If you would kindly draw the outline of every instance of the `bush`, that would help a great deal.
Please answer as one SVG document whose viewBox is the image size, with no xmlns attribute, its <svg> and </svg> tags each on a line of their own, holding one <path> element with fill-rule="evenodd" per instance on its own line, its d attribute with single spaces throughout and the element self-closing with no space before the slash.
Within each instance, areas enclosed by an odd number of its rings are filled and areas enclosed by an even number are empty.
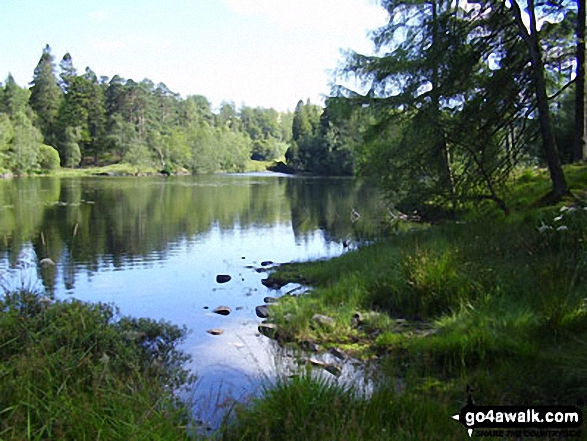
<svg viewBox="0 0 587 441">
<path fill-rule="evenodd" d="M 44 144 L 42 144 L 39 149 L 38 165 L 42 170 L 51 171 L 58 169 L 60 166 L 60 159 L 58 151 L 52 147 Z"/>
</svg>

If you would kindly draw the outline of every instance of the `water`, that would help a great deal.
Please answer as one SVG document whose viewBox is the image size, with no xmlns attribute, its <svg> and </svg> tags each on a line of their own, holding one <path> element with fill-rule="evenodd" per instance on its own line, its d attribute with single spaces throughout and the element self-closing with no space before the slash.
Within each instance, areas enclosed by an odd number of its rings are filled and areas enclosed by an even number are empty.
<svg viewBox="0 0 587 441">
<path fill-rule="evenodd" d="M 366 185 L 358 185 L 349 179 L 304 178 L 262 173 L 258 174 L 176 177 L 114 178 L 106 177 L 67 179 L 49 178 L 25 178 L 0 181 L 0 270 L 9 270 L 25 252 L 36 261 L 49 257 L 56 265 L 37 265 L 37 273 L 46 292 L 64 298 L 116 303 L 122 314 L 166 320 L 190 329 L 182 348 L 194 358 L 191 364 L 199 379 L 193 399 L 204 420 L 211 421 L 219 416 L 213 412 L 224 403 L 230 407 L 230 398 L 243 399 L 255 391 L 259 384 L 294 366 L 292 355 L 282 353 L 274 342 L 259 334 L 255 306 L 262 304 L 265 296 L 278 296 L 297 287 L 289 284 L 278 291 L 267 289 L 261 282 L 267 273 L 257 271 L 265 260 L 278 263 L 332 257 L 346 251 L 342 241 L 369 239 L 378 221 L 382 219 L 383 205 L 376 193 Z M 225 317 L 211 311 L 218 306 L 228 306 L 233 311 Z M 218 274 L 231 275 L 231 281 L 221 284 L 215 282 Z M 205 331 L 218 328 L 223 330 L 222 335 L 210 335 Z M 352 368 L 344 368 L 343 377 L 353 375 Z M 32 278 L 18 283 L 36 283 Z"/>
</svg>

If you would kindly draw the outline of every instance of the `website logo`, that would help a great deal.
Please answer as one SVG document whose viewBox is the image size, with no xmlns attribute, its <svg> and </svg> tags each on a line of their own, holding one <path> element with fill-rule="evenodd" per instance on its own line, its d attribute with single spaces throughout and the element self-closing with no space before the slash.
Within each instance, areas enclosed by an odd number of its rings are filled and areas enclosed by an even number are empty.
<svg viewBox="0 0 587 441">
<path fill-rule="evenodd" d="M 499 436 L 506 437 L 510 436 L 545 437 L 578 437 L 582 434 L 579 429 L 583 423 L 583 412 L 578 406 L 499 406 L 475 405 L 470 398 L 468 404 L 463 407 L 458 414 L 452 415 L 453 419 L 460 422 L 467 430 L 471 438 L 475 430 L 476 436 Z"/>
</svg>

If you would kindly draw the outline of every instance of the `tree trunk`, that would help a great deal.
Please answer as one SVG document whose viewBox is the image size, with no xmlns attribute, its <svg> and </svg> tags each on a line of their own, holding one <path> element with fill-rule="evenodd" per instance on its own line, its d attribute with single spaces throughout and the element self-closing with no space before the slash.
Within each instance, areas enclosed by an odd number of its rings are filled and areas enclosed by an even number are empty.
<svg viewBox="0 0 587 441">
<path fill-rule="evenodd" d="M 587 138 L 586 127 L 587 123 L 586 119 L 585 80 L 585 39 L 586 17 L 586 0 L 577 0 L 578 6 L 578 15 L 576 33 L 577 40 L 576 55 L 576 61 L 575 98 L 575 133 L 573 157 L 573 162 L 579 162 L 587 158 Z"/>
<path fill-rule="evenodd" d="M 528 48 L 531 61 L 533 80 L 537 103 L 540 131 L 543 143 L 543 147 L 549 171 L 552 184 L 552 195 L 555 200 L 568 193 L 568 189 L 555 140 L 546 90 L 546 85 L 544 73 L 544 66 L 540 46 L 540 42 L 536 22 L 534 0 L 527 0 L 527 9 L 530 19 L 530 30 L 527 29 L 523 21 L 520 8 L 516 0 L 511 1 L 513 15 L 519 31 Z"/>
</svg>

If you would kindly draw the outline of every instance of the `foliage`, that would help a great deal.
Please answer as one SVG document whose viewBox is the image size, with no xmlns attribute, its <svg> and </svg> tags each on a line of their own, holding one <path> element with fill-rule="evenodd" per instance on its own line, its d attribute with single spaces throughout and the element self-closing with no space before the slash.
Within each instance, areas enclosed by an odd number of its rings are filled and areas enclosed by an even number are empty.
<svg viewBox="0 0 587 441">
<path fill-rule="evenodd" d="M 60 168 L 60 159 L 58 151 L 52 147 L 44 144 L 39 147 L 39 156 L 38 161 L 40 169 L 46 171 L 54 171 Z"/>
<path fill-rule="evenodd" d="M 33 79 L 30 98 L 30 105 L 37 115 L 39 120 L 39 127 L 47 143 L 54 146 L 55 144 L 55 124 L 62 98 L 62 93 L 55 76 L 54 56 L 52 55 L 50 46 L 47 44 L 44 49 L 41 57 L 35 69 Z"/>
<path fill-rule="evenodd" d="M 392 384 L 380 384 L 369 397 L 363 391 L 338 386 L 333 382 L 314 376 L 307 372 L 301 372 L 291 378 L 278 380 L 276 385 L 265 390 L 261 399 L 256 400 L 249 406 L 236 410 L 236 422 L 226 428 L 221 439 L 262 440 L 297 440 L 302 439 L 325 440 L 409 440 L 413 439 L 432 440 L 456 439 L 460 435 L 461 427 L 451 424 L 450 418 L 446 418 L 450 411 L 446 405 L 441 405 L 428 397 L 420 397 L 401 395 L 395 391 Z"/>
<path fill-rule="evenodd" d="M 565 89 L 573 52 L 560 50 L 572 36 L 572 6 L 560 4 L 535 9 L 529 1 L 528 13 L 537 15 L 546 25 L 529 33 L 517 17 L 518 3 L 513 1 L 512 6 L 490 0 L 469 5 L 442 1 L 385 1 L 381 2 L 390 15 L 389 23 L 371 34 L 377 53 L 372 57 L 350 52 L 345 66 L 339 73 L 339 82 L 362 86 L 354 89 L 340 85 L 334 89 L 335 97 L 329 101 L 351 106 L 375 119 L 363 134 L 364 143 L 359 146 L 358 157 L 360 173 L 374 175 L 396 203 L 405 211 L 416 209 L 425 212 L 437 207 L 455 209 L 467 201 L 491 200 L 507 213 L 504 195 L 508 177 L 520 162 L 533 158 L 549 164 L 555 193 L 564 193 L 565 185 L 550 127 L 548 106 L 544 104 L 547 91 L 555 97 Z M 539 136 L 543 146 L 539 152 L 530 151 Z"/>
<path fill-rule="evenodd" d="M 2 330 L 0 337 L 0 414 L 0 437 L 12 439 L 96 439 L 102 437 L 114 439 L 188 439 L 185 428 L 187 416 L 170 390 L 188 381 L 187 375 L 181 366 L 186 357 L 175 348 L 186 331 L 167 323 L 118 316 L 115 308 L 102 304 L 88 304 L 77 301 L 61 302 L 27 291 L 21 292 L 6 292 L 0 303 L 0 326 Z"/>
</svg>

